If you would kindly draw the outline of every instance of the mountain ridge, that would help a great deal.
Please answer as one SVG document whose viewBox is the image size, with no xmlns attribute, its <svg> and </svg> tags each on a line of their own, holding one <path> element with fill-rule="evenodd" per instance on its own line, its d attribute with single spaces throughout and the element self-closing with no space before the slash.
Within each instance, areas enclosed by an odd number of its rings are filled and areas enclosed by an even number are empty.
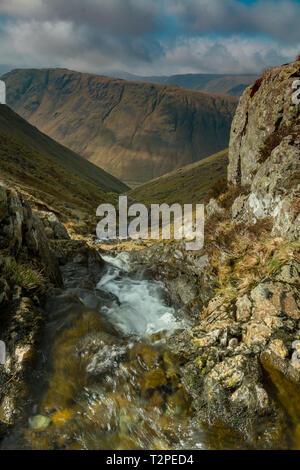
<svg viewBox="0 0 300 470">
<path fill-rule="evenodd" d="M 7 86 L 7 101 L 19 114 L 48 135 L 124 181 L 134 181 L 143 182 L 173 170 L 181 166 L 198 161 L 227 147 L 231 123 L 237 103 L 235 98 L 224 95 L 213 95 L 193 90 L 186 90 L 173 85 L 157 85 L 149 83 L 131 82 L 61 69 L 23 70 L 19 69 L 2 76 Z"/>
<path fill-rule="evenodd" d="M 140 82 L 180 86 L 187 89 L 215 93 L 227 94 L 238 98 L 248 86 L 255 82 L 258 77 L 258 74 L 219 74 L 197 73 L 178 74 L 162 76 L 142 76 L 120 71 L 118 72 L 113 72 L 102 74 L 111 77 Z"/>
</svg>

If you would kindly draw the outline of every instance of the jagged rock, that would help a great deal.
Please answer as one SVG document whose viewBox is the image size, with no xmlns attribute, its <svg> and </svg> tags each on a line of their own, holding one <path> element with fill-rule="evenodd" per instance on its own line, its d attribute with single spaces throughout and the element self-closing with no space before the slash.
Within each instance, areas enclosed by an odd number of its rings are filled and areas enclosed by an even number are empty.
<svg viewBox="0 0 300 470">
<path fill-rule="evenodd" d="M 36 215 L 41 219 L 46 230 L 47 228 L 48 230 L 49 238 L 51 238 L 61 240 L 68 240 L 71 238 L 70 237 L 67 230 L 64 225 L 60 222 L 58 218 L 55 214 L 51 212 L 41 211 L 35 211 Z"/>
<path fill-rule="evenodd" d="M 233 205 L 232 210 L 232 214 L 235 219 L 239 218 L 249 223 L 255 223 L 260 219 L 271 217 L 274 219 L 274 223 L 273 234 L 293 239 L 298 239 L 300 234 L 300 225 L 299 204 L 296 203 L 299 199 L 300 189 L 299 179 L 300 171 L 300 139 L 297 147 L 291 136 L 287 137 L 275 148 L 266 162 L 262 163 L 258 169 L 251 186 L 251 194 L 247 197 L 243 196 L 238 198 Z"/>
<path fill-rule="evenodd" d="M 160 243 L 144 250 L 135 251 L 130 254 L 131 259 L 136 265 L 136 269 L 147 267 L 153 273 L 155 277 L 163 281 L 167 288 L 171 300 L 177 307 L 181 307 L 191 302 L 195 303 L 195 299 L 197 299 L 197 306 L 195 306 L 195 315 L 199 314 L 202 307 L 207 304 L 213 296 L 216 280 L 209 268 L 209 259 L 207 255 L 197 256 L 186 250 L 184 241 L 174 244 L 168 244 Z"/>
<path fill-rule="evenodd" d="M 294 90 L 292 86 L 295 79 L 300 73 L 300 61 L 279 67 L 274 67 L 264 75 L 263 79 L 245 91 L 239 103 L 232 126 L 230 141 L 228 176 L 229 181 L 234 184 L 251 184 L 255 173 L 260 169 L 263 148 L 267 158 L 271 155 L 272 147 L 280 144 L 281 138 L 277 144 L 276 136 L 280 137 L 280 131 L 286 127 L 286 136 L 299 126 L 299 106 L 292 104 L 292 97 Z M 273 135 L 274 139 L 273 146 L 270 139 Z M 270 145 L 266 148 L 268 141 Z"/>
<path fill-rule="evenodd" d="M 269 350 L 273 353 L 284 359 L 288 356 L 288 350 L 285 346 L 282 340 L 276 339 L 278 340 L 273 340 L 269 345 Z"/>
<path fill-rule="evenodd" d="M 200 420 L 210 424 L 221 423 L 241 432 L 248 440 L 258 446 L 256 428 L 261 420 L 272 423 L 278 431 L 282 427 L 282 412 L 270 391 L 264 385 L 267 366 L 260 364 L 261 353 L 273 356 L 272 365 L 273 375 L 285 374 L 287 382 L 292 379 L 296 385 L 300 363 L 300 334 L 298 327 L 300 316 L 298 282 L 298 265 L 295 261 L 285 264 L 275 276 L 259 284 L 248 293 L 229 302 L 220 295 L 215 297 L 210 301 L 200 322 L 192 329 L 190 343 L 184 335 L 174 343 L 174 352 L 185 350 L 188 360 L 183 372 L 183 383 L 192 397 Z M 280 432 L 271 437 L 267 432 L 258 445 L 270 445 L 269 439 L 274 439 L 274 446 Z"/>
<path fill-rule="evenodd" d="M 299 105 L 294 105 L 292 101 L 293 90 L 292 85 L 295 77 L 300 75 L 299 61 L 280 67 L 275 67 L 265 74 L 256 84 L 245 91 L 241 99 L 232 125 L 229 155 L 228 181 L 236 185 L 251 185 L 249 196 L 239 196 L 232 206 L 232 216 L 237 221 L 243 221 L 250 224 L 267 217 L 272 217 L 274 222 L 273 234 L 292 239 L 299 239 L 300 233 L 299 199 L 300 191 L 300 122 Z"/>
<path fill-rule="evenodd" d="M 8 427 L 14 424 L 22 417 L 22 406 L 27 393 L 26 376 L 34 358 L 37 343 L 40 338 L 44 322 L 37 297 L 29 298 L 24 296 L 24 291 L 28 294 L 26 287 L 18 285 L 14 278 L 6 280 L 4 272 L 0 280 L 0 294 L 1 312 L 5 318 L 1 320 L 5 326 L 1 332 L 1 338 L 6 344 L 6 361 L 4 366 L 0 368 L 0 433 L 6 432 Z M 62 280 L 58 263 L 49 246 L 45 231 L 41 221 L 32 211 L 28 202 L 21 192 L 17 191 L 5 184 L 0 184 L 0 247 L 2 254 L 0 261 L 0 267 L 1 271 L 8 266 L 21 266 L 23 271 L 34 263 L 38 270 L 43 270 L 43 276 L 57 286 L 61 285 Z"/>
<path fill-rule="evenodd" d="M 4 209 L 2 218 L 0 228 L 0 247 L 8 253 L 16 257 L 24 250 L 39 260 L 40 264 L 44 266 L 48 275 L 50 280 L 56 284 L 61 284 L 61 277 L 58 263 L 55 256 L 50 250 L 46 234 L 40 219 L 33 213 L 29 204 L 25 197 L 19 192 L 3 184 L 0 184 L 3 202 L 2 205 Z"/>
<path fill-rule="evenodd" d="M 285 264 L 281 269 L 279 273 L 276 275 L 275 279 L 280 282 L 283 282 L 289 284 L 298 285 L 299 287 L 300 281 L 300 265 L 298 262 L 294 261 L 293 262 Z"/>
<path fill-rule="evenodd" d="M 249 320 L 250 316 L 251 316 L 252 304 L 248 296 L 246 294 L 245 296 L 238 298 L 236 304 L 237 309 L 236 314 L 237 320 L 240 321 L 244 322 L 248 320 Z"/>
<path fill-rule="evenodd" d="M 220 207 L 215 199 L 211 199 L 207 205 L 206 206 L 206 212 L 208 217 L 210 217 L 216 214 L 222 214 L 226 211 L 221 207 Z"/>
</svg>

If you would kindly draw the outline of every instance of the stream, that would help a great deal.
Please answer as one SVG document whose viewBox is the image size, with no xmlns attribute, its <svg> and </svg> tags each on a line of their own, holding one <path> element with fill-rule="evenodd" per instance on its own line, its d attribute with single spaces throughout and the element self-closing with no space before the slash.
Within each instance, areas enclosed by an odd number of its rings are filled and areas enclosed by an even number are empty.
<svg viewBox="0 0 300 470">
<path fill-rule="evenodd" d="M 38 363 L 29 380 L 30 395 L 26 405 L 26 418 L 2 443 L 2 449 L 71 450 L 200 449 L 205 448 L 205 434 L 201 429 L 192 425 L 193 413 L 189 397 L 180 381 L 180 359 L 168 349 L 168 339 L 175 331 L 184 327 L 184 321 L 177 321 L 175 311 L 168 303 L 167 295 L 162 284 L 156 281 L 147 273 L 132 272 L 127 252 L 114 257 L 104 256 L 105 265 L 101 273 L 95 271 L 92 275 L 89 268 L 83 268 L 73 262 L 63 267 L 64 289 L 53 289 L 45 305 L 46 324 L 44 336 L 40 346 Z"/>
</svg>

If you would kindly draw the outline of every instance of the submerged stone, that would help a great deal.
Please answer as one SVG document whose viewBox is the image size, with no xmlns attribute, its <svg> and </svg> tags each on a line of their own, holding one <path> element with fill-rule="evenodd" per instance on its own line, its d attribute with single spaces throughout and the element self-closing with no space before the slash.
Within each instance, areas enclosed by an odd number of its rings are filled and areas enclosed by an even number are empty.
<svg viewBox="0 0 300 470">
<path fill-rule="evenodd" d="M 51 419 L 45 416 L 41 415 L 36 415 L 36 416 L 29 418 L 29 425 L 30 429 L 35 430 L 41 430 L 45 429 L 50 425 L 51 421 Z"/>
</svg>

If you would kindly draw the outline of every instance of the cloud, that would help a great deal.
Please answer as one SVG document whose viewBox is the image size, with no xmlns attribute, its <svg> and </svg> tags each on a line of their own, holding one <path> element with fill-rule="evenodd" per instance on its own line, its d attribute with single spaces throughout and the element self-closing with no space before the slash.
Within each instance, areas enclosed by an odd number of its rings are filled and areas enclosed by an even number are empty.
<svg viewBox="0 0 300 470">
<path fill-rule="evenodd" d="M 182 30 L 191 33 L 207 34 L 212 32 L 222 34 L 231 34 L 238 33 L 249 34 L 268 35 L 286 42 L 300 41 L 300 30 L 299 26 L 300 10 L 300 3 L 296 0 L 260 0 L 247 4 L 237 0 L 186 0 L 182 1 L 176 0 L 166 0 L 169 14 L 175 16 Z"/>
<path fill-rule="evenodd" d="M 300 44 L 291 46 L 281 45 L 276 41 L 266 41 L 260 38 L 245 38 L 236 35 L 229 37 L 225 37 L 213 38 L 209 36 L 198 38 L 187 38 L 183 36 L 176 41 L 176 44 L 170 44 L 165 47 L 165 60 L 171 73 L 186 73 L 190 72 L 215 73 L 260 73 L 264 68 L 289 61 L 296 56 L 300 46 Z"/>
<path fill-rule="evenodd" d="M 97 28 L 118 36 L 142 36 L 148 33 L 156 30 L 159 13 L 159 5 L 156 0 L 83 0 L 70 0 L 66 1 L 56 0 L 0 0 L 0 12 L 20 18 L 24 18 L 32 20 L 57 22 L 58 21 L 65 21 Z"/>
<path fill-rule="evenodd" d="M 300 3 L 290 0 L 258 0 L 249 4 L 236 0 L 87 0 L 0 0 L 0 51 L 1 63 L 21 67 L 51 67 L 56 66 L 98 73 L 109 71 L 123 70 L 144 75 L 183 73 L 191 72 L 232 73 L 260 72 L 263 68 L 292 60 L 300 52 L 300 36 L 298 22 L 300 15 Z"/>
<path fill-rule="evenodd" d="M 159 42 L 150 43 L 142 38 L 135 39 L 127 38 L 120 41 L 114 35 L 107 35 L 100 30 L 91 30 L 84 25 L 77 25 L 72 22 L 59 20 L 54 22 L 31 20 L 20 20 L 16 22 L 7 22 L 0 30 L 0 52 L 2 63 L 28 67 L 58 66 L 63 67 L 77 68 L 81 70 L 100 72 L 109 67 L 114 69 L 119 67 L 128 68 L 134 67 L 138 68 L 142 64 L 153 63 L 156 58 L 163 54 L 163 50 Z"/>
</svg>

